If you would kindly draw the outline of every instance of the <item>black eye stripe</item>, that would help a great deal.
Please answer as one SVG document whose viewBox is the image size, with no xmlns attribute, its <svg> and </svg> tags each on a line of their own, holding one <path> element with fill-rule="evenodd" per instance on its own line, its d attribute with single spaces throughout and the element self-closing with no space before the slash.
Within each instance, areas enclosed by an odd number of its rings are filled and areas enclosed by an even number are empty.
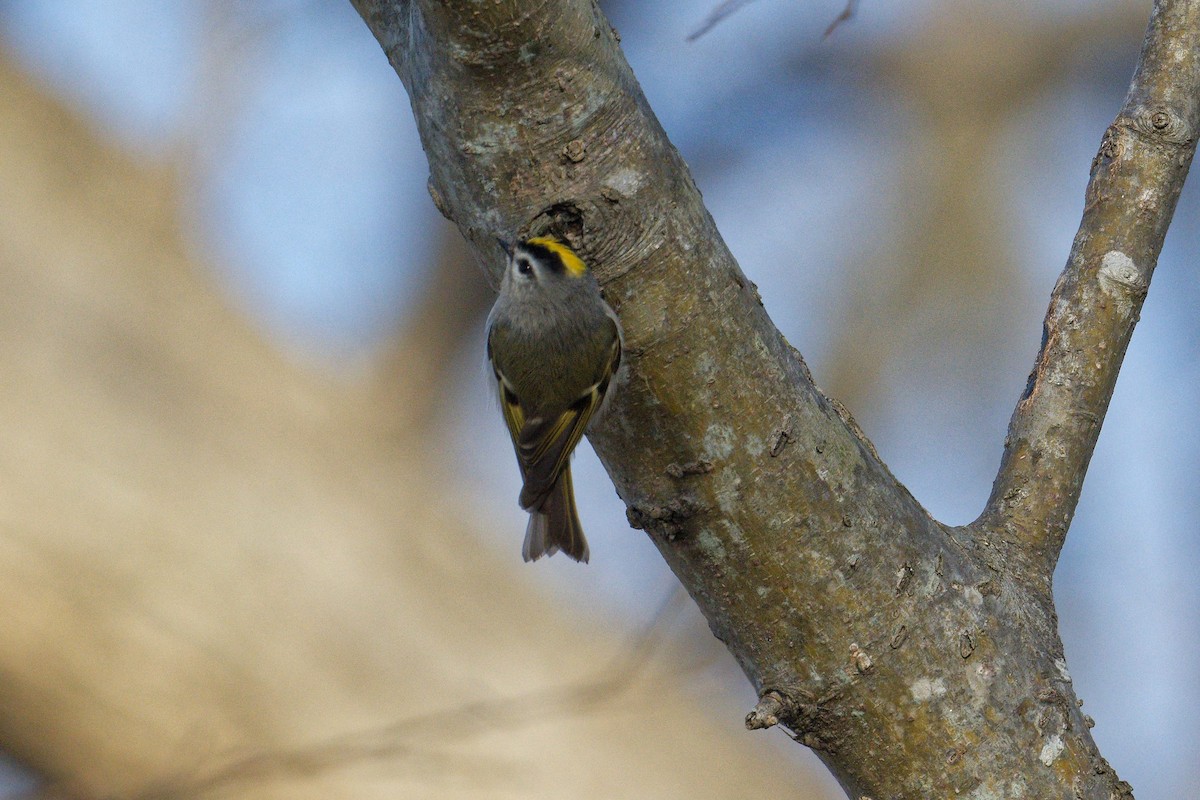
<svg viewBox="0 0 1200 800">
<path fill-rule="evenodd" d="M 522 244 L 522 248 L 553 272 L 558 273 L 562 272 L 564 268 L 560 255 L 551 249 L 539 244 L 531 243 L 526 243 Z"/>
</svg>

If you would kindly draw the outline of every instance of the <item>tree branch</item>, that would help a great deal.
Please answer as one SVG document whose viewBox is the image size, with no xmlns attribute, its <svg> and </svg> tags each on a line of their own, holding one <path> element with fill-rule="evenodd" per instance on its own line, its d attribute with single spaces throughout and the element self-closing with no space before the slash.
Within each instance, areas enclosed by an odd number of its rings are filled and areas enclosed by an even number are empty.
<svg viewBox="0 0 1200 800">
<path fill-rule="evenodd" d="M 1011 420 L 1000 469 L 983 516 L 973 525 L 978 531 L 992 530 L 1017 543 L 1036 566 L 1035 578 L 1048 586 L 1080 494 L 1084 477 L 1169 224 L 1195 152 L 1200 124 L 1200 3 L 1195 0 L 1157 0 L 1132 84 L 1120 113 L 1106 131 L 1091 170 L 1083 218 L 1067 264 L 1054 289 L 1044 323 L 1043 344 L 1029 382 Z"/>
<path fill-rule="evenodd" d="M 652 114 L 602 14 L 589 0 L 353 0 L 408 89 L 430 165 L 433 194 L 496 274 L 503 263 L 492 236 L 549 232 L 568 238 L 594 266 L 625 327 L 629 368 L 602 427 L 589 435 L 627 506 L 630 523 L 648 534 L 763 698 L 748 720 L 753 728 L 778 723 L 819 753 L 851 796 L 920 798 L 965 795 L 1107 800 L 1129 794 L 1098 752 L 1075 700 L 1048 591 L 1033 591 L 1002 541 L 937 524 L 892 476 L 844 410 L 816 389 L 799 354 L 782 338 L 720 238 L 683 163 Z"/>
</svg>

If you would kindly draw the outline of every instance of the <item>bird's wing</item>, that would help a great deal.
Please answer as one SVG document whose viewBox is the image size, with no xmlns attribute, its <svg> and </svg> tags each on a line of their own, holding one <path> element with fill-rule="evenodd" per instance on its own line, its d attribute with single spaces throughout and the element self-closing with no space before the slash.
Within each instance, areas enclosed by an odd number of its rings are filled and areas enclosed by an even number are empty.
<svg viewBox="0 0 1200 800">
<path fill-rule="evenodd" d="M 597 387 L 592 387 L 589 391 L 556 417 L 538 417 L 527 420 L 521 431 L 516 443 L 517 454 L 524 474 L 524 484 L 520 497 L 520 505 L 527 509 L 537 508 L 553 488 L 573 449 L 577 445 L 602 398 Z"/>
<path fill-rule="evenodd" d="M 540 417 L 527 419 L 515 439 L 518 459 L 521 465 L 525 483 L 519 499 L 523 508 L 536 508 L 551 490 L 568 461 L 571 453 L 582 437 L 590 420 L 601 405 L 621 359 L 621 342 L 615 336 L 611 352 L 602 379 L 590 387 L 556 417 Z"/>
<path fill-rule="evenodd" d="M 498 368 L 493 358 L 490 336 L 487 345 L 487 357 L 496 380 L 499 401 L 506 426 L 515 447 L 518 441 L 521 431 L 525 424 L 525 415 L 519 400 L 511 385 Z"/>
</svg>

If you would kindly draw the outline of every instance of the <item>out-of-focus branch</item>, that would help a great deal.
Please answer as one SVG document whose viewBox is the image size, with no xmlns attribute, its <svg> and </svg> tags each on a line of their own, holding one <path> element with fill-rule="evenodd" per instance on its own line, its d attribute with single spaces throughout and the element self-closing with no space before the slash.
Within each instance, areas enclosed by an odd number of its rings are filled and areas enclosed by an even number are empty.
<svg viewBox="0 0 1200 800">
<path fill-rule="evenodd" d="M 607 679 L 645 661 L 632 656 L 597 681 L 580 683 L 625 643 L 548 600 L 522 579 L 514 550 L 489 548 L 486 529 L 451 479 L 437 430 L 408 429 L 395 437 L 395 405 L 289 363 L 231 309 L 205 277 L 217 271 L 192 260 L 178 213 L 179 188 L 168 173 L 147 170 L 101 140 L 0 55 L 0 576 L 0 709 L 0 747 L 53 782 L 54 798 L 237 797 L 243 800 L 356 800 L 381 797 L 520 798 L 698 797 L 701 792 L 766 794 L 780 787 L 748 745 L 724 736 L 668 669 L 644 668 L 617 693 Z M 463 709 L 487 716 L 486 724 L 456 718 L 413 732 L 395 724 Z M 675 724 L 614 731 L 615 719 L 636 719 L 650 703 Z M 505 698 L 569 694 L 574 702 L 513 706 Z M 787 795 L 804 791 L 798 780 L 784 776 Z M 541 714 L 536 725 L 521 724 L 522 709 Z"/>
<path fill-rule="evenodd" d="M 702 37 L 742 7 L 749 4 L 753 0 L 724 0 L 712 10 L 698 28 L 687 36 L 687 41 L 694 41 Z M 857 7 L 857 0 L 847 0 L 846 4 L 841 12 L 830 23 L 825 30 L 823 35 L 826 39 L 842 24 L 852 19 L 855 15 Z"/>
<path fill-rule="evenodd" d="M 1047 590 L 1122 363 L 1200 135 L 1200 2 L 1196 0 L 1157 0 L 1134 78 L 1123 108 L 1106 132 L 1092 167 L 1083 218 L 1066 267 L 1055 286 L 1045 320 L 1042 347 L 1027 387 L 1012 417 L 1000 469 L 984 514 L 973 526 L 978 532 L 997 531 L 1008 540 L 1019 542 L 1023 553 L 1037 568 L 1032 577 Z"/>
<path fill-rule="evenodd" d="M 694 41 L 700 38 L 742 7 L 748 4 L 754 0 L 722 0 L 706 17 L 699 27 L 687 36 L 687 41 Z"/>
<path fill-rule="evenodd" d="M 888 95 L 910 109 L 918 135 L 904 137 L 900 152 L 890 161 L 898 177 L 895 202 L 905 209 L 877 247 L 850 262 L 849 299 L 820 374 L 822 385 L 857 414 L 881 409 L 892 399 L 883 374 L 906 354 L 936 350 L 937 356 L 926 368 L 933 371 L 930 395 L 957 393 L 978 397 L 975 387 L 1002 380 L 995 358 L 997 332 L 1007 330 L 1013 342 L 1024 330 L 1013 330 L 1013 304 L 1028 297 L 1027 282 L 1004 219 L 1004 182 L 995 178 L 1014 158 L 1008 121 L 1075 70 L 1082 54 L 1124 48 L 1145 30 L 1145 11 L 1129 5 L 1100 7 L 1078 14 L 1032 17 L 1002 3 L 985 7 L 948 0 L 935 6 L 912 35 L 882 48 L 857 48 L 838 53 L 837 61 L 872 85 L 883 84 Z M 810 66 L 799 63 L 797 80 Z"/>
<path fill-rule="evenodd" d="M 482 340 L 483 319 L 494 296 L 476 265 L 474 257 L 458 230 L 446 224 L 437 238 L 437 250 L 434 262 L 420 278 L 424 285 L 417 295 L 418 301 L 408 314 L 383 359 L 374 388 L 382 401 L 392 406 L 397 429 L 425 429 L 438 423 L 438 416 L 446 410 L 446 399 L 460 376 L 452 368 L 465 345 L 476 339 Z"/>
</svg>

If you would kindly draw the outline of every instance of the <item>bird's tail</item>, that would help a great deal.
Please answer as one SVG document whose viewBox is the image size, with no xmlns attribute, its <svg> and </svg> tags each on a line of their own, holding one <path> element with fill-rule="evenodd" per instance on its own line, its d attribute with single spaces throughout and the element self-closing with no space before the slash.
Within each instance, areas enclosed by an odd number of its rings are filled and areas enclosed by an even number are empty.
<svg viewBox="0 0 1200 800">
<path fill-rule="evenodd" d="M 576 561 L 586 563 L 589 558 L 589 550 L 579 518 L 574 497 L 569 463 L 564 467 L 554 485 L 538 507 L 531 509 L 522 554 L 525 561 L 534 561 L 544 555 L 548 556 L 560 551 Z"/>
</svg>

